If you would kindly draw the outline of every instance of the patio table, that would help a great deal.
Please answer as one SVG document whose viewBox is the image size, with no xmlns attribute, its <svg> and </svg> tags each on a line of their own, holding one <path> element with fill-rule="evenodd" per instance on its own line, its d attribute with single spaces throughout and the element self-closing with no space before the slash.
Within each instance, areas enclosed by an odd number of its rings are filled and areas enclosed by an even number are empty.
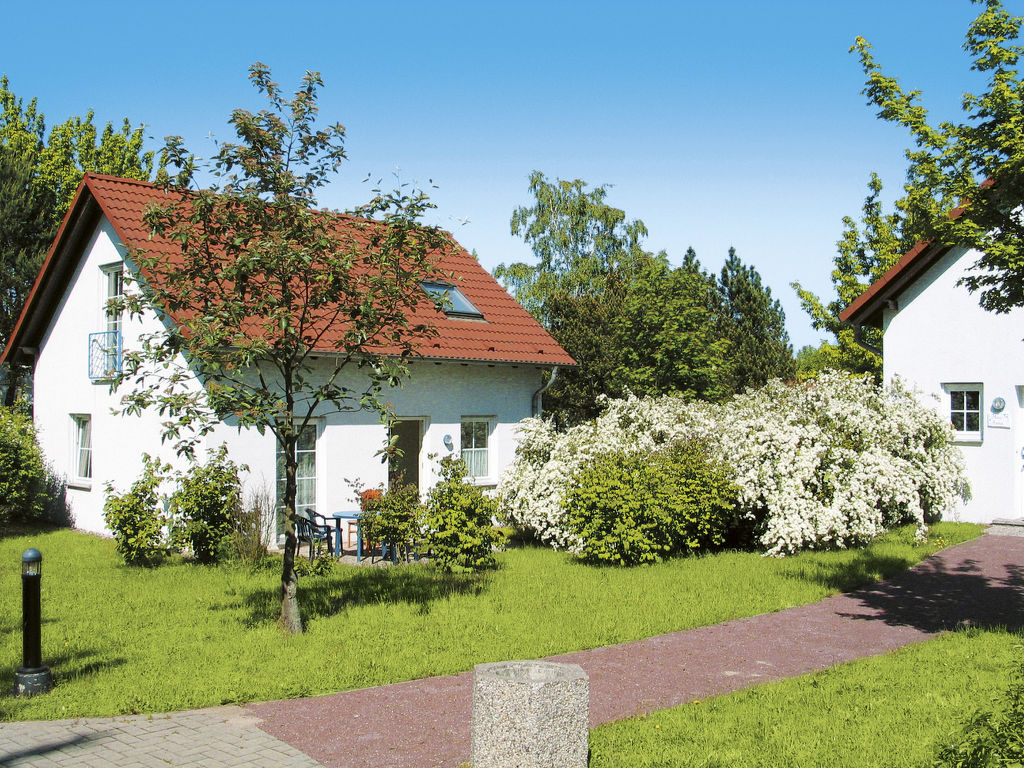
<svg viewBox="0 0 1024 768">
<path fill-rule="evenodd" d="M 342 521 L 356 521 L 357 543 L 357 562 L 361 561 L 362 555 L 362 534 L 360 521 L 361 511 L 343 511 L 334 513 L 330 516 L 335 520 L 336 534 L 334 545 L 334 554 L 336 558 L 341 556 L 342 549 L 341 545 L 342 525 Z"/>
</svg>

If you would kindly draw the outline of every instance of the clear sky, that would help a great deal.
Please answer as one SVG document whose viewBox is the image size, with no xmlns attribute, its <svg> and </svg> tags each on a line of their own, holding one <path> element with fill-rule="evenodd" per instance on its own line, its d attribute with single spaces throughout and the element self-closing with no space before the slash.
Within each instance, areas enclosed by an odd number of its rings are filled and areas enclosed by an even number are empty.
<svg viewBox="0 0 1024 768">
<path fill-rule="evenodd" d="M 863 75 L 849 48 L 857 34 L 868 38 L 887 73 L 922 92 L 934 115 L 956 118 L 961 92 L 982 87 L 961 47 L 967 24 L 981 9 L 967 0 L 913 0 L 600 2 L 292 2 L 35 2 L 0 0 L 0 68 L 19 97 L 36 97 L 50 124 L 93 108 L 100 123 L 125 117 L 145 123 L 155 148 L 166 134 L 180 134 L 199 156 L 212 154 L 210 136 L 230 138 L 227 119 L 233 107 L 262 108 L 262 102 L 245 77 L 250 63 L 264 61 L 284 88 L 292 91 L 306 69 L 323 73 L 321 115 L 346 126 L 349 162 L 319 201 L 327 207 L 349 208 L 370 196 L 365 178 L 434 184 L 435 221 L 444 225 L 491 270 L 497 263 L 531 259 L 529 250 L 509 232 L 509 217 L 516 206 L 528 203 L 527 178 L 531 171 L 612 186 L 608 201 L 649 226 L 648 249 L 666 250 L 675 264 L 692 245 L 705 266 L 718 271 L 730 245 L 758 270 L 784 307 L 794 347 L 819 341 L 788 284 L 795 280 L 831 298 L 830 270 L 843 216 L 858 214 L 871 170 L 878 171 L 894 197 L 903 182 L 905 133 L 878 120 L 862 95 Z M 1024 0 L 1003 0 L 1010 12 L 1024 14 Z"/>
</svg>

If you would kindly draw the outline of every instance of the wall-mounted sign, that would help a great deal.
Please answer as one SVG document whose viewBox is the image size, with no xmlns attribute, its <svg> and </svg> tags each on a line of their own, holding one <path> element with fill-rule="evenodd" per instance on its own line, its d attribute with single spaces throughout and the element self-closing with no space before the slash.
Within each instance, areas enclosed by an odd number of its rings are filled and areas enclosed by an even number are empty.
<svg viewBox="0 0 1024 768">
<path fill-rule="evenodd" d="M 1009 429 L 1011 426 L 1009 414 L 1004 412 L 998 413 L 989 413 L 987 417 L 987 426 L 990 428 L 1005 429 Z"/>
</svg>

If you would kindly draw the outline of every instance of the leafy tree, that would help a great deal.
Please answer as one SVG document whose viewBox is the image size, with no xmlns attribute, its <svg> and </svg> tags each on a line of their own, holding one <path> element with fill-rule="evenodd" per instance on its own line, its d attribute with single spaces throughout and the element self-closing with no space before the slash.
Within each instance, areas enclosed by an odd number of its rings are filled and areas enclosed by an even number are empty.
<svg viewBox="0 0 1024 768">
<path fill-rule="evenodd" d="M 143 151 L 143 126 L 133 127 L 126 118 L 119 132 L 109 122 L 98 136 L 92 110 L 84 117 L 71 117 L 54 127 L 47 137 L 45 129 L 45 118 L 34 98 L 26 104 L 11 91 L 7 77 L 0 77 L 0 347 L 6 344 L 46 252 L 85 172 L 89 171 L 147 180 L 153 172 L 154 153 Z M 13 403 L 22 369 L 14 368 L 9 373 L 10 379 L 6 395 L 8 405 Z"/>
<path fill-rule="evenodd" d="M 927 110 L 920 104 L 920 91 L 904 90 L 895 78 L 885 75 L 866 40 L 858 36 L 854 45 L 867 79 L 864 93 L 883 120 L 904 126 L 915 144 L 906 154 L 909 162 L 906 184 L 904 235 L 922 234 L 945 245 L 966 245 L 982 253 L 975 266 L 978 270 L 963 281 L 971 291 L 980 291 L 981 306 L 1000 313 L 1024 304 L 1024 222 L 1019 213 L 1024 196 L 1024 81 L 1016 68 L 1024 48 L 1017 44 L 1023 18 L 1009 15 L 999 0 L 971 0 L 984 8 L 968 27 L 964 47 L 973 59 L 971 69 L 985 76 L 987 89 L 979 95 L 964 93 L 962 100 L 963 118 L 959 121 L 930 122 Z M 949 216 L 951 210 L 962 203 L 961 215 Z"/>
<path fill-rule="evenodd" d="M 691 247 L 680 267 L 672 268 L 664 254 L 642 260 L 628 294 L 617 340 L 623 351 L 624 366 L 617 372 L 625 387 L 639 395 L 653 395 L 676 392 L 690 398 L 717 400 L 730 394 L 732 374 L 731 360 L 732 346 L 725 333 L 726 321 L 725 307 L 714 277 L 704 271 Z"/>
<path fill-rule="evenodd" d="M 576 360 L 579 366 L 562 370 L 545 396 L 547 409 L 562 427 L 598 416 L 600 396 L 621 397 L 628 390 L 638 394 L 678 392 L 690 397 L 720 399 L 736 389 L 775 376 L 792 377 L 793 365 L 781 307 L 761 283 L 760 275 L 733 255 L 720 281 L 704 271 L 691 248 L 680 267 L 672 268 L 665 253 L 650 254 L 640 245 L 647 231 L 641 220 L 629 220 L 623 211 L 606 204 L 607 187 L 588 188 L 584 181 L 550 181 L 537 171 L 529 178 L 534 204 L 515 209 L 511 222 L 513 234 L 521 235 L 534 251 L 538 263 L 501 265 L 494 272 Z M 732 359 L 737 349 L 745 356 L 740 364 Z"/>
<path fill-rule="evenodd" d="M 648 233 L 643 221 L 626 219 L 624 211 L 606 204 L 607 187 L 601 185 L 589 190 L 583 180 L 549 182 L 539 170 L 530 174 L 529 191 L 534 197 L 534 205 L 516 208 L 511 219 L 512 234 L 521 236 L 530 246 L 538 260 L 534 266 L 521 263 L 497 266 L 494 275 L 509 287 L 519 302 L 547 327 L 551 325 L 549 302 L 556 296 L 578 296 L 601 293 L 610 275 L 628 271 L 631 259 L 641 252 L 640 242 Z"/>
<path fill-rule="evenodd" d="M 825 367 L 859 373 L 871 373 L 879 380 L 882 372 L 882 333 L 879 329 L 863 328 L 859 332 L 839 319 L 840 313 L 888 270 L 913 243 L 916 237 L 911 228 L 905 227 L 905 216 L 900 209 L 885 214 L 880 197 L 883 187 L 880 178 L 873 172 L 868 185 L 868 194 L 863 205 L 860 224 L 851 217 L 843 218 L 844 231 L 838 243 L 831 277 L 837 295 L 828 305 L 798 282 L 792 283 L 804 309 L 811 316 L 813 328 L 831 333 L 836 341 L 821 346 L 819 363 Z"/>
<path fill-rule="evenodd" d="M 27 105 L 10 90 L 8 79 L 4 75 L 0 80 L 0 144 L 8 153 L 32 166 L 34 193 L 50 207 L 45 221 L 51 229 L 51 239 L 70 204 L 85 172 L 93 172 L 146 180 L 151 177 L 154 167 L 154 152 L 143 150 L 145 126 L 134 127 L 126 117 L 117 131 L 109 121 L 101 132 L 95 124 L 93 111 L 89 110 L 85 117 L 73 116 L 54 126 L 47 137 L 45 130 L 45 117 L 34 98 Z"/>
<path fill-rule="evenodd" d="M 124 371 L 116 385 L 126 387 L 122 410 L 133 414 L 152 407 L 165 414 L 165 434 L 185 454 L 221 419 L 274 434 L 283 458 L 285 545 L 282 573 L 282 623 L 289 632 L 301 631 L 295 568 L 296 446 L 300 435 L 316 415 L 334 411 L 374 410 L 385 420 L 392 418 L 383 390 L 407 376 L 406 357 L 437 330 L 413 317 L 419 305 L 433 303 L 420 286 L 421 281 L 446 277 L 434 265 L 439 253 L 452 245 L 447 233 L 418 223 L 430 203 L 422 192 L 379 192 L 351 217 L 313 211 L 317 193 L 345 159 L 343 126 L 315 127 L 320 74 L 307 72 L 293 98 L 285 98 L 264 64 L 252 65 L 249 78 L 270 105 L 257 113 L 235 108 L 230 119 L 239 143 L 222 142 L 208 165 L 217 183 L 212 189 L 195 189 L 196 159 L 187 152 L 180 137 L 168 138 L 164 152 L 171 173 L 162 180 L 169 202 L 149 207 L 145 219 L 158 242 L 173 242 L 173 259 L 139 242 L 128 253 L 142 277 L 122 302 L 135 316 L 152 311 L 173 319 L 166 331 L 144 338 L 141 349 L 126 353 Z M 202 389 L 191 386 L 198 376 Z"/>
<path fill-rule="evenodd" d="M 773 299 L 770 288 L 762 284 L 760 275 L 753 266 L 743 264 L 737 255 L 734 248 L 730 248 L 728 257 L 721 270 L 718 285 L 723 301 L 725 314 L 729 321 L 728 337 L 731 342 L 730 360 L 733 372 L 732 390 L 737 391 L 760 387 L 773 378 L 791 379 L 795 373 L 793 353 L 785 326 L 785 314 L 779 301 Z"/>
<path fill-rule="evenodd" d="M 796 377 L 798 381 L 804 381 L 815 378 L 824 370 L 834 367 L 830 363 L 834 354 L 834 346 L 826 341 L 822 341 L 819 346 L 805 345 L 799 350 L 796 356 Z"/>
<path fill-rule="evenodd" d="M 620 270 L 607 275 L 603 289 L 599 292 L 574 295 L 566 292 L 557 293 L 548 299 L 549 329 L 553 336 L 579 363 L 576 367 L 560 369 L 556 379 L 544 396 L 547 410 L 563 425 L 579 423 L 595 417 L 601 411 L 597 399 L 603 395 L 620 398 L 624 393 L 624 383 L 620 375 L 626 366 L 625 351 L 621 342 L 623 313 L 629 286 Z"/>
<path fill-rule="evenodd" d="M 53 234 L 49 225 L 50 205 L 33 183 L 34 171 L 30 163 L 0 143 L 0 345 L 6 344 L 26 297 L 39 269 L 42 257 Z"/>
<path fill-rule="evenodd" d="M 627 219 L 625 212 L 606 203 L 607 186 L 588 187 L 585 181 L 548 180 L 540 171 L 530 174 L 529 189 L 534 204 L 516 208 L 511 219 L 511 233 L 522 237 L 531 247 L 537 260 L 536 264 L 517 263 L 497 266 L 494 274 L 580 364 L 576 367 L 562 369 L 545 396 L 549 410 L 562 425 L 591 418 L 598 413 L 597 398 L 601 395 L 622 396 L 621 374 L 624 365 L 620 323 L 622 312 L 637 260 L 647 257 L 639 244 L 648 231 L 642 221 Z"/>
</svg>

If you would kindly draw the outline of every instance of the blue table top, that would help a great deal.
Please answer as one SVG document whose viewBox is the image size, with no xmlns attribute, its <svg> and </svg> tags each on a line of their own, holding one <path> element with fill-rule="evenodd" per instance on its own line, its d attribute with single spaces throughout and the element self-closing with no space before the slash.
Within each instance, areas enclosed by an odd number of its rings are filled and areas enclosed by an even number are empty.
<svg viewBox="0 0 1024 768">
<path fill-rule="evenodd" d="M 361 515 L 363 511 L 345 511 L 341 512 L 332 513 L 331 517 L 335 518 L 344 519 L 358 519 Z"/>
</svg>

